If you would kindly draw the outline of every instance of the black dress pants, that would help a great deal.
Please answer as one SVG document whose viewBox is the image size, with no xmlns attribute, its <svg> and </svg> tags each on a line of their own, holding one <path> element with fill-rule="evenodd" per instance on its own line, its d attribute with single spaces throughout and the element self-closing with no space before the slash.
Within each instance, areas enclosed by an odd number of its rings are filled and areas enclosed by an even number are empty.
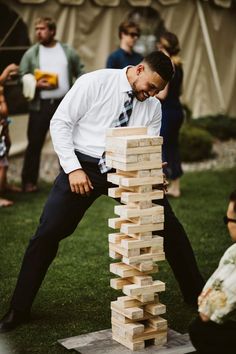
<svg viewBox="0 0 236 354">
<path fill-rule="evenodd" d="M 114 186 L 107 181 L 107 174 L 101 174 L 98 168 L 97 163 L 82 161 L 80 155 L 80 161 L 83 168 L 89 177 L 94 187 L 94 189 L 89 197 L 85 197 L 71 192 L 67 174 L 62 171 L 56 179 L 41 216 L 39 225 L 34 236 L 32 237 L 26 250 L 16 287 L 11 302 L 12 307 L 18 310 L 25 311 L 30 310 L 32 303 L 43 280 L 49 266 L 55 257 L 58 249 L 59 241 L 72 234 L 86 211 L 99 196 L 108 192 L 108 188 Z M 185 301 L 192 303 L 196 300 L 204 284 L 196 263 L 192 249 L 183 228 L 172 211 L 167 199 L 164 199 L 165 217 L 164 246 L 167 258 L 172 268 L 181 288 Z"/>
<path fill-rule="evenodd" d="M 218 324 L 212 321 L 203 322 L 199 316 L 192 321 L 189 327 L 189 333 L 192 343 L 196 349 L 198 354 L 235 354 L 236 350 L 236 322 L 229 320 L 222 324 Z"/>
<path fill-rule="evenodd" d="M 51 119 L 59 104 L 62 99 L 41 99 L 40 102 L 40 111 L 35 111 L 31 110 L 29 114 L 29 120 L 27 129 L 27 133 L 28 143 L 25 154 L 22 172 L 22 184 L 23 186 L 29 183 L 36 185 L 37 183 L 39 172 L 41 151 L 45 140 L 46 135 L 48 131 Z"/>
</svg>

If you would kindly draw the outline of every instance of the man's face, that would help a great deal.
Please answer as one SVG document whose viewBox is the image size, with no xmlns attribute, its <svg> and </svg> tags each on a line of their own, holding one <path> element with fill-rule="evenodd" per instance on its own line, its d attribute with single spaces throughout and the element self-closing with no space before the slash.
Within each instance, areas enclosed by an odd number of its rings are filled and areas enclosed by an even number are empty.
<svg viewBox="0 0 236 354">
<path fill-rule="evenodd" d="M 53 40 L 55 35 L 55 31 L 49 29 L 46 23 L 42 22 L 40 23 L 38 23 L 35 27 L 36 38 L 39 43 L 43 45 L 49 45 Z"/>
<path fill-rule="evenodd" d="M 148 97 L 152 97 L 156 95 L 165 88 L 167 82 L 164 80 L 162 78 L 159 74 L 151 70 L 148 66 L 143 64 L 139 64 L 137 67 L 136 76 L 137 74 L 135 81 L 131 85 L 136 97 L 139 101 L 145 101 Z"/>
<path fill-rule="evenodd" d="M 126 33 L 123 32 L 121 36 L 121 41 L 127 45 L 128 47 L 133 48 L 136 43 L 138 38 L 139 38 L 139 33 L 135 27 L 132 27 L 128 29 Z"/>
</svg>

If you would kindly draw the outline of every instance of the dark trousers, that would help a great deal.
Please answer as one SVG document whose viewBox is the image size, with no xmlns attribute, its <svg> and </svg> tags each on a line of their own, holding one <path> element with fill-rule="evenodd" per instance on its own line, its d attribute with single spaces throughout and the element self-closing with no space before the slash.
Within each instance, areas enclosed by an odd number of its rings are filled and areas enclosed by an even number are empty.
<svg viewBox="0 0 236 354">
<path fill-rule="evenodd" d="M 48 131 L 51 119 L 59 104 L 62 99 L 47 99 L 43 100 L 40 100 L 40 111 L 30 111 L 27 131 L 28 145 L 25 153 L 23 166 L 22 173 L 22 184 L 23 186 L 28 183 L 37 184 L 38 177 L 39 173 L 40 159 L 41 152 L 45 139 L 46 135 Z"/>
<path fill-rule="evenodd" d="M 203 322 L 199 316 L 193 320 L 189 327 L 189 333 L 192 343 L 197 350 L 197 353 L 202 354 L 235 354 L 236 350 L 236 322 L 229 320 L 222 324 L 218 324 L 211 321 Z"/>
<path fill-rule="evenodd" d="M 46 273 L 49 266 L 55 257 L 58 249 L 59 241 L 72 234 L 86 211 L 99 196 L 108 192 L 108 188 L 114 186 L 108 182 L 106 174 L 102 175 L 99 170 L 96 163 L 84 161 L 80 159 L 81 165 L 89 177 L 94 187 L 94 189 L 89 197 L 84 197 L 71 192 L 68 180 L 68 175 L 62 171 L 56 179 L 40 219 L 40 223 L 26 250 L 16 287 L 11 303 L 13 308 L 24 311 L 29 310 Z M 178 281 L 185 300 L 188 302 L 194 302 L 202 289 L 204 282 L 198 270 L 192 249 L 184 230 L 172 211 L 167 199 L 164 199 L 165 217 L 164 246 L 167 258 L 171 266 Z"/>
</svg>

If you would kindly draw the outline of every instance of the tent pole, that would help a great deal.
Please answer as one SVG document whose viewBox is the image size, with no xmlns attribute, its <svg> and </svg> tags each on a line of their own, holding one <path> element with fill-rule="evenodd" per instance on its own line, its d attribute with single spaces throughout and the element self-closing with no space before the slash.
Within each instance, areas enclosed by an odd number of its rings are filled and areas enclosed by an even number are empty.
<svg viewBox="0 0 236 354">
<path fill-rule="evenodd" d="M 196 0 L 198 13 L 199 18 L 201 27 L 203 34 L 204 39 L 209 60 L 213 76 L 215 83 L 218 96 L 220 104 L 220 108 L 223 114 L 226 110 L 226 105 L 224 99 L 222 90 L 216 65 L 214 54 L 211 43 L 209 34 L 205 17 L 204 13 L 200 0 Z"/>
</svg>

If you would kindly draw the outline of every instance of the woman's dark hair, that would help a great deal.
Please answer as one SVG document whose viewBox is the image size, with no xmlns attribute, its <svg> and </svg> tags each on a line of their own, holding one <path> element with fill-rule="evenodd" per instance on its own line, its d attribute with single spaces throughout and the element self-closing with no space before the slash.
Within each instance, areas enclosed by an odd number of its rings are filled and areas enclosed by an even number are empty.
<svg viewBox="0 0 236 354">
<path fill-rule="evenodd" d="M 163 47 L 167 52 L 170 56 L 176 55 L 178 54 L 180 50 L 179 41 L 177 37 L 174 33 L 166 31 L 167 32 L 162 33 L 159 40 Z"/>
<path fill-rule="evenodd" d="M 167 82 L 171 80 L 174 74 L 174 68 L 170 58 L 161 51 L 154 51 L 147 55 L 143 60 L 144 63 L 147 63 L 151 70 L 156 72 L 161 76 L 163 80 L 167 81 Z"/>
</svg>

